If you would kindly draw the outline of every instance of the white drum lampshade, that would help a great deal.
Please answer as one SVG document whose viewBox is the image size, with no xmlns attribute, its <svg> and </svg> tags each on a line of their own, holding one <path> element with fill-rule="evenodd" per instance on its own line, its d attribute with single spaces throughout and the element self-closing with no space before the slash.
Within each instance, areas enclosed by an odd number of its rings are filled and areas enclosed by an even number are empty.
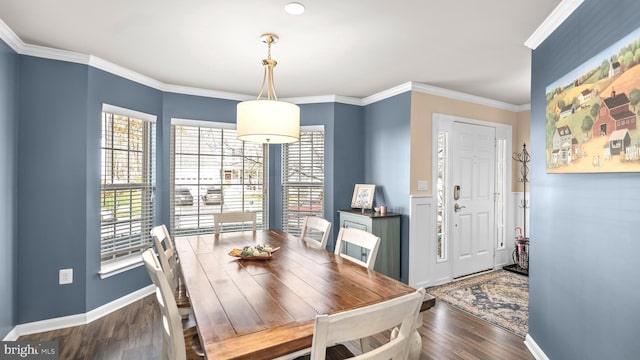
<svg viewBox="0 0 640 360">
<path fill-rule="evenodd" d="M 273 71 L 277 63 L 271 56 L 271 45 L 279 39 L 276 35 L 267 33 L 261 36 L 262 40 L 268 47 L 268 57 L 262 61 L 264 72 L 263 83 L 256 100 L 244 101 L 237 104 L 237 116 L 236 120 L 237 130 L 237 136 L 238 140 L 260 143 L 276 144 L 281 143 L 290 143 L 298 141 L 300 136 L 300 129 L 299 125 L 300 113 L 299 107 L 295 104 L 279 101 L 276 96 L 273 75 Z M 266 87 L 267 93 L 267 100 L 261 100 L 262 94 Z"/>
<path fill-rule="evenodd" d="M 275 100 L 254 100 L 241 102 L 237 104 L 237 138 L 243 141 L 274 144 L 295 142 L 299 140 L 300 132 L 299 122 L 300 116 L 300 110 L 298 106 L 294 104 Z"/>
</svg>

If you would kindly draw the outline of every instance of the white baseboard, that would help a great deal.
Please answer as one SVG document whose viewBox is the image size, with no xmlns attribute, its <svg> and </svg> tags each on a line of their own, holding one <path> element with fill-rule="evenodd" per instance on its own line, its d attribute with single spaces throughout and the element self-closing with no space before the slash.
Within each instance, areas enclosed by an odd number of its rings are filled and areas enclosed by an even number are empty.
<svg viewBox="0 0 640 360">
<path fill-rule="evenodd" d="M 13 341 L 18 340 L 19 336 L 65 328 L 73 326 L 85 325 L 149 295 L 154 293 L 156 286 L 152 284 L 144 288 L 140 289 L 83 314 L 78 314 L 17 325 L 5 336 L 4 341 Z"/>
<path fill-rule="evenodd" d="M 19 333 L 18 335 L 17 330 L 15 326 L 5 337 L 3 340 L 4 341 L 14 341 L 18 339 L 19 337 Z"/>
<path fill-rule="evenodd" d="M 546 355 L 533 339 L 529 334 L 527 334 L 524 342 L 527 347 L 536 360 L 549 360 L 549 359 Z"/>
<path fill-rule="evenodd" d="M 155 284 L 151 284 L 146 287 L 142 288 L 131 293 L 99 307 L 86 313 L 87 319 L 86 323 L 89 323 L 111 313 L 124 307 L 149 295 L 154 293 L 156 288 Z"/>
</svg>

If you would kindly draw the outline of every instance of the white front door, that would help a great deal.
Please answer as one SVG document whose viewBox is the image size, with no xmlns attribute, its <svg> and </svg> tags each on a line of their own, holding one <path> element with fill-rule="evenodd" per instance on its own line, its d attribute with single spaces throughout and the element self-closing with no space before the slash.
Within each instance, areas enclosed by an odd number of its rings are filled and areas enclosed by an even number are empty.
<svg viewBox="0 0 640 360">
<path fill-rule="evenodd" d="M 495 169 L 495 128 L 491 127 L 459 122 L 454 122 L 451 136 L 451 157 L 450 164 L 451 174 L 449 186 L 450 216 L 450 224 L 452 264 L 452 272 L 454 278 L 493 268 L 494 264 L 494 249 L 495 227 L 494 207 Z"/>
</svg>

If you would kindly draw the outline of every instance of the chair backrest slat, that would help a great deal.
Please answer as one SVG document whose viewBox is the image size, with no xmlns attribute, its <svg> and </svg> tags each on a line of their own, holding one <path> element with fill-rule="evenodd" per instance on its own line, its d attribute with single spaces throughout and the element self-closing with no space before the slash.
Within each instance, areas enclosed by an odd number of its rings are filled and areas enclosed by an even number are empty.
<svg viewBox="0 0 640 360">
<path fill-rule="evenodd" d="M 214 214 L 215 233 L 216 235 L 220 234 L 220 224 L 227 223 L 239 223 L 252 222 L 252 229 L 255 233 L 256 229 L 256 212 L 229 212 L 227 213 L 222 213 Z"/>
<path fill-rule="evenodd" d="M 165 225 L 161 225 L 152 228 L 151 232 L 158 255 L 160 259 L 160 263 L 162 267 L 162 270 L 168 281 L 172 289 L 175 291 L 179 284 L 179 270 L 177 256 L 172 240 Z"/>
<path fill-rule="evenodd" d="M 341 228 L 338 235 L 335 248 L 335 254 L 368 268 L 373 270 L 380 242 L 380 237 L 360 229 L 350 228 Z M 343 246 L 346 242 L 368 250 L 367 258 L 365 262 L 362 259 L 354 257 L 343 251 Z"/>
<path fill-rule="evenodd" d="M 331 226 L 331 222 L 325 219 L 318 217 L 310 216 L 305 218 L 305 221 L 302 230 L 301 234 L 301 238 L 309 245 L 320 248 L 325 249 L 328 239 L 330 232 Z"/>
<path fill-rule="evenodd" d="M 393 332 L 390 341 L 370 351 L 351 358 L 357 360 L 384 360 L 393 359 L 404 360 L 408 356 L 411 335 L 426 291 L 422 288 L 413 293 L 365 307 L 330 315 L 320 315 L 316 316 L 311 355 L 311 360 L 324 360 L 326 355 L 326 347 L 334 344 L 364 338 L 396 327 Z"/>
</svg>

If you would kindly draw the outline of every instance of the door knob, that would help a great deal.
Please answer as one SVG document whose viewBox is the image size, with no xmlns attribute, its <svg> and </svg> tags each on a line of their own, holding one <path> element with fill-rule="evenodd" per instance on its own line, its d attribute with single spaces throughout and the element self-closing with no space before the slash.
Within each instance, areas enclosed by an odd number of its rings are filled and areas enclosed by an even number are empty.
<svg viewBox="0 0 640 360">
<path fill-rule="evenodd" d="M 454 212 L 457 212 L 464 208 L 466 208 L 466 206 L 461 206 L 457 203 L 455 203 L 454 206 Z"/>
</svg>

